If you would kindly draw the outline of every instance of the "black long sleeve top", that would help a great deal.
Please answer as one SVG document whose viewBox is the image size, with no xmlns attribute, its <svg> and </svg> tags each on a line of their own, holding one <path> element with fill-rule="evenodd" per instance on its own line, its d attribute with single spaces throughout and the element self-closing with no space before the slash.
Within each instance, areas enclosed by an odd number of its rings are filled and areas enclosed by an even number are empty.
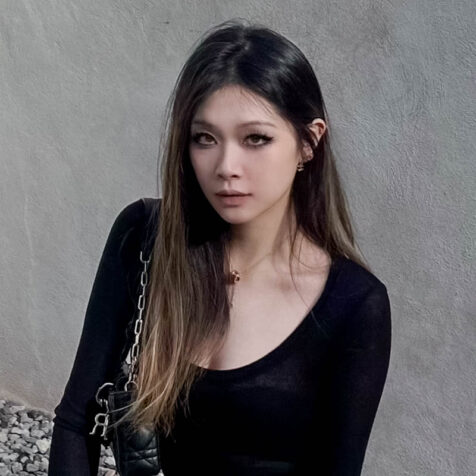
<svg viewBox="0 0 476 476">
<path fill-rule="evenodd" d="M 228 476 L 287 475 L 354 476 L 360 475 L 371 430 L 383 390 L 389 365 L 391 341 L 391 311 L 386 287 L 376 276 L 348 258 L 341 256 L 333 259 L 324 289 L 316 304 L 284 341 L 263 357 L 245 366 L 226 370 L 207 369 L 205 376 L 194 384 L 190 397 L 190 414 L 178 412 L 173 435 L 161 439 L 161 454 L 165 476 L 201 474 Z M 98 407 L 94 400 L 95 392 L 101 384 L 117 375 L 137 302 L 140 270 L 139 251 L 151 239 L 160 199 L 140 199 L 127 205 L 119 214 L 113 224 L 100 260 L 87 307 L 82 332 L 72 370 L 61 400 L 55 409 L 54 426 L 50 451 L 49 476 L 88 476 L 97 474 L 100 451 L 99 437 L 89 435 Z"/>
</svg>

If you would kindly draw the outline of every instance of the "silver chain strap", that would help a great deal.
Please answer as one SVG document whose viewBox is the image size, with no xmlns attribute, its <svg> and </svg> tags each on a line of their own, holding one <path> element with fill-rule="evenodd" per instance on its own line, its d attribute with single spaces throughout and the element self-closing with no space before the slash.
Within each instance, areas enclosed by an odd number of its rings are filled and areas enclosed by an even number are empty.
<svg viewBox="0 0 476 476">
<path fill-rule="evenodd" d="M 134 333 L 135 337 L 134 342 L 129 351 L 125 360 L 129 366 L 128 375 L 128 379 L 124 386 L 124 390 L 128 391 L 128 384 L 134 384 L 137 388 L 136 375 L 137 377 L 136 369 L 139 352 L 139 343 L 143 325 L 143 320 L 142 315 L 145 308 L 146 288 L 148 281 L 147 267 L 150 261 L 150 255 L 148 260 L 143 260 L 143 253 L 141 249 L 140 254 L 140 260 L 143 264 L 143 269 L 141 273 L 140 280 L 142 291 L 138 300 L 138 309 L 139 313 L 134 326 Z M 102 428 L 100 435 L 106 442 L 106 432 L 109 424 L 110 414 L 108 402 L 107 398 L 101 397 L 101 393 L 105 388 L 114 386 L 113 382 L 107 382 L 100 386 L 96 394 L 96 401 L 100 406 L 105 408 L 105 412 L 99 412 L 95 417 L 95 424 L 92 430 L 89 434 L 94 435 L 98 429 Z M 162 468 L 156 476 L 165 476 Z M 117 472 L 113 474 L 119 474 Z"/>
<path fill-rule="evenodd" d="M 136 376 L 137 378 L 137 363 L 139 354 L 140 338 L 143 326 L 143 320 L 142 315 L 145 308 L 146 288 L 148 281 L 147 269 L 150 259 L 146 260 L 143 259 L 143 253 L 141 249 L 140 254 L 140 260 L 143 265 L 143 269 L 140 276 L 140 283 L 143 288 L 138 300 L 138 316 L 135 322 L 134 329 L 134 334 L 135 338 L 133 343 L 126 358 L 126 362 L 129 364 L 128 379 L 124 386 L 124 390 L 129 390 L 129 385 L 134 384 L 137 388 Z"/>
<path fill-rule="evenodd" d="M 138 300 L 138 316 L 135 322 L 134 329 L 134 333 L 135 337 L 134 342 L 130 349 L 125 360 L 129 366 L 128 375 L 128 379 L 124 386 L 124 390 L 128 391 L 128 387 L 131 383 L 137 386 L 136 380 L 137 374 L 137 363 L 139 352 L 139 343 L 143 325 L 143 320 L 142 315 L 145 308 L 145 292 L 148 281 L 147 267 L 150 261 L 150 256 L 148 260 L 143 260 L 143 253 L 141 249 L 140 254 L 140 260 L 143 264 L 143 269 L 140 276 L 140 282 L 142 287 L 142 291 Z M 89 434 L 94 435 L 98 429 L 102 428 L 100 436 L 105 438 L 107 429 L 109 423 L 110 415 L 109 407 L 107 397 L 102 396 L 102 393 L 106 388 L 115 386 L 112 382 L 106 382 L 98 388 L 95 397 L 96 402 L 102 407 L 105 408 L 105 412 L 99 412 L 95 415 L 94 426 L 92 430 Z"/>
</svg>

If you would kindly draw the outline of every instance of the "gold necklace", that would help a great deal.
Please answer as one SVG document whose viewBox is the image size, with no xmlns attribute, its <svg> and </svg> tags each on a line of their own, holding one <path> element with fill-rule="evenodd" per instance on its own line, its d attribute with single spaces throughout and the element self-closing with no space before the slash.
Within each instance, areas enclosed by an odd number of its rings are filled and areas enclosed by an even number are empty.
<svg viewBox="0 0 476 476">
<path fill-rule="evenodd" d="M 272 252 L 269 253 L 265 255 L 252 265 L 240 273 L 238 270 L 231 267 L 230 275 L 229 276 L 229 280 L 230 284 L 235 284 L 239 282 L 241 278 L 242 274 L 243 275 L 262 261 L 268 256 L 272 254 Z"/>
</svg>

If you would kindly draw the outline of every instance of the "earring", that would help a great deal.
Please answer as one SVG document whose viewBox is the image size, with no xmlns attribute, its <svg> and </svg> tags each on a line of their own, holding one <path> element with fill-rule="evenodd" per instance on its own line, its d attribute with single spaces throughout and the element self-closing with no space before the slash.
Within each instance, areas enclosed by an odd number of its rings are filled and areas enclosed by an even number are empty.
<svg viewBox="0 0 476 476">
<path fill-rule="evenodd" d="M 298 164 L 297 167 L 297 171 L 303 171 L 304 169 L 304 163 L 302 159 L 301 159 Z M 312 154 L 310 154 L 305 157 L 307 159 L 305 160 L 310 160 L 312 158 Z"/>
</svg>

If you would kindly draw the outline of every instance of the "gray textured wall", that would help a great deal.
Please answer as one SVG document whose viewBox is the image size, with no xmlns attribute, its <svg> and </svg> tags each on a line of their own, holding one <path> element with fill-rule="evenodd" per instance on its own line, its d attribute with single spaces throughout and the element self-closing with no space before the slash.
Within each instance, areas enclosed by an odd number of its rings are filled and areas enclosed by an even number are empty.
<svg viewBox="0 0 476 476">
<path fill-rule="evenodd" d="M 122 206 L 142 196 L 156 196 L 156 159 L 163 109 L 177 74 L 198 35 L 211 26 L 236 15 L 263 22 L 297 42 L 314 65 L 327 102 L 339 161 L 362 249 L 378 277 L 388 285 L 393 315 L 393 346 L 388 378 L 367 452 L 364 475 L 474 475 L 475 419 L 475 189 L 474 3 L 470 1 L 325 1 L 277 2 L 107 0 L 95 1 L 0 0 L 0 117 L 1 277 L 0 394 L 49 411 L 58 403 L 71 368 L 95 271 L 112 221 Z"/>
</svg>

